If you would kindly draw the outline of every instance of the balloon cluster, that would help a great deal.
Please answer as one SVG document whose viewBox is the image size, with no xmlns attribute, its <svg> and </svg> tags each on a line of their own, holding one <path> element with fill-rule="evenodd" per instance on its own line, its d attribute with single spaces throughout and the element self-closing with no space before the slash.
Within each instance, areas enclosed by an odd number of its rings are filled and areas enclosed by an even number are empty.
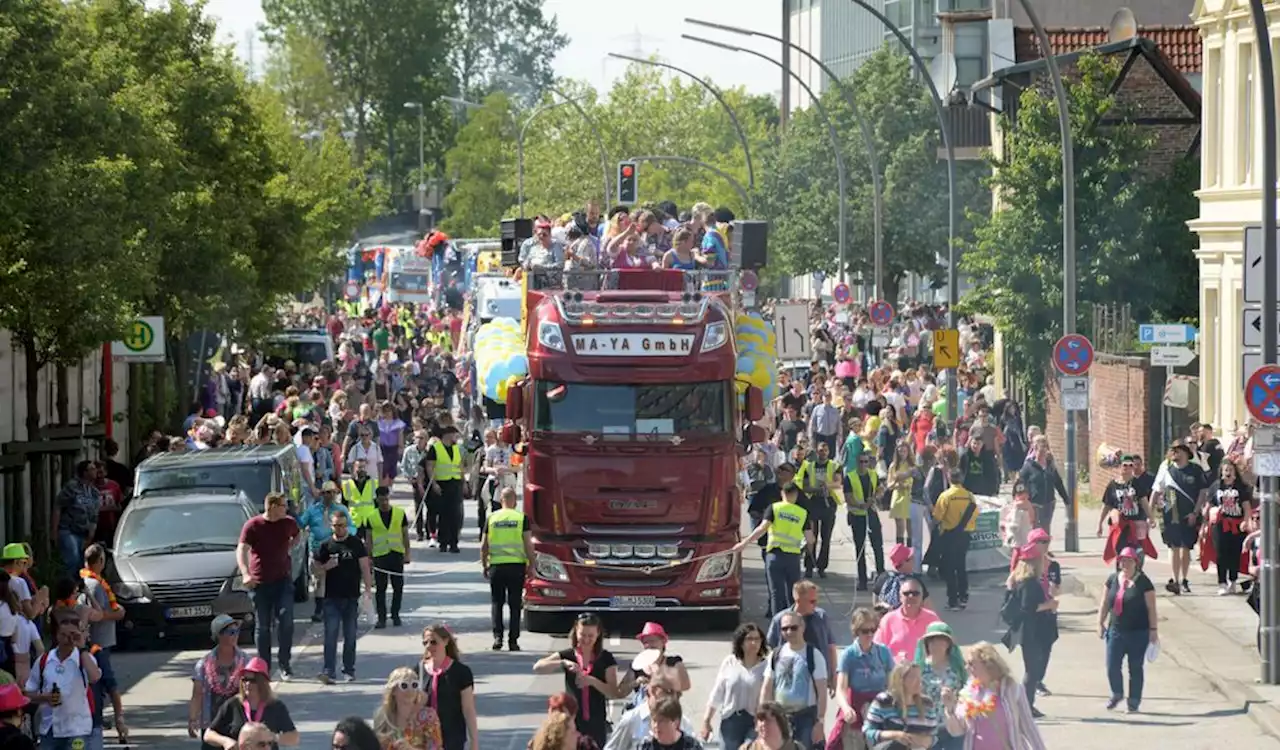
<svg viewBox="0 0 1280 750">
<path fill-rule="evenodd" d="M 510 318 L 498 318 L 481 326 L 474 339 L 475 360 L 479 390 L 486 397 L 498 403 L 505 403 L 508 389 L 529 373 L 523 334 L 517 322 Z"/>
<path fill-rule="evenodd" d="M 738 356 L 736 364 L 736 379 L 738 390 L 742 393 L 749 385 L 763 390 L 766 401 L 771 400 L 777 396 L 777 375 L 776 371 L 777 349 L 776 334 L 771 323 L 767 322 L 759 313 L 751 312 L 739 316 L 736 323 L 735 334 Z"/>
</svg>

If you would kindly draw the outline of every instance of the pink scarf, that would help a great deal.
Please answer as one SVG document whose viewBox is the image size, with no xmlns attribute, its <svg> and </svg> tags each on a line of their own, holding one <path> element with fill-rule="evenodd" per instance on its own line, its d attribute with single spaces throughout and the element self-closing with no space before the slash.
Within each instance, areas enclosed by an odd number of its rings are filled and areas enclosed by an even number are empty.
<svg viewBox="0 0 1280 750">
<path fill-rule="evenodd" d="M 448 670 L 452 663 L 452 660 L 446 656 L 443 661 L 442 665 L 437 669 L 433 661 L 432 669 L 430 669 L 431 681 L 431 693 L 429 699 L 430 707 L 438 711 L 438 692 L 439 680 L 442 674 Z"/>
<path fill-rule="evenodd" d="M 1112 603 L 1112 611 L 1114 615 L 1119 616 L 1123 611 L 1124 607 L 1123 602 L 1124 594 L 1133 584 L 1132 579 L 1123 579 L 1117 578 L 1118 585 L 1117 592 Z"/>
<path fill-rule="evenodd" d="M 583 687 L 580 704 L 582 711 L 582 717 L 584 721 L 590 721 L 590 704 L 589 687 Z M 579 650 L 575 650 L 575 655 L 581 675 L 587 675 L 592 671 L 593 662 L 585 660 L 583 652 Z"/>
</svg>

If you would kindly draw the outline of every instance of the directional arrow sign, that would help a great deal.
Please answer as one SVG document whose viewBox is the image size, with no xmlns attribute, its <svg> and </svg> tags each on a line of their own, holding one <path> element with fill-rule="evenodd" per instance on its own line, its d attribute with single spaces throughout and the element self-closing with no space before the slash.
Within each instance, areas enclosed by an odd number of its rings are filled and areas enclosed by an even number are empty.
<svg viewBox="0 0 1280 750">
<path fill-rule="evenodd" d="M 1253 374 L 1246 385 L 1245 392 L 1245 400 L 1247 408 L 1254 417 L 1263 423 L 1270 424 L 1280 423 L 1280 365 L 1266 365 Z"/>
<path fill-rule="evenodd" d="M 1263 315 L 1261 310 L 1253 309 L 1245 309 L 1242 315 L 1243 346 L 1251 348 L 1263 346 Z M 1280 320 L 1277 325 L 1280 327 Z"/>
<path fill-rule="evenodd" d="M 778 358 L 782 360 L 809 360 L 812 354 L 808 323 L 809 319 L 808 305 L 801 303 L 776 305 L 774 315 L 774 325 L 777 335 Z"/>
<path fill-rule="evenodd" d="M 1151 348 L 1150 357 L 1151 366 L 1164 367 L 1182 367 L 1192 362 L 1196 357 L 1195 352 L 1190 348 L 1178 346 L 1159 346 Z"/>
<path fill-rule="evenodd" d="M 1263 273 L 1263 235 L 1261 226 L 1252 226 L 1245 229 L 1244 249 L 1245 265 L 1243 270 L 1244 280 L 1244 302 L 1249 303 L 1262 303 L 1264 282 Z M 1280 280 L 1280 266 L 1276 275 Z"/>
</svg>

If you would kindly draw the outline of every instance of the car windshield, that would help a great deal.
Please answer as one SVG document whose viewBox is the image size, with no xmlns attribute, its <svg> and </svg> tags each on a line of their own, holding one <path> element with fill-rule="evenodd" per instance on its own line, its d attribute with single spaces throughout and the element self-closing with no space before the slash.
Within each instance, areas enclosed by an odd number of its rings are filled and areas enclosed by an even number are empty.
<svg viewBox="0 0 1280 750">
<path fill-rule="evenodd" d="M 125 556 L 185 550 L 200 551 L 232 550 L 236 548 L 242 528 L 249 516 L 239 503 L 217 502 L 213 503 L 187 503 L 138 509 L 126 514 L 117 533 L 116 552 Z"/>
<path fill-rule="evenodd" d="M 536 430 L 552 432 L 585 432 L 601 434 L 607 438 L 624 439 L 678 435 L 701 435 L 726 434 L 730 431 L 733 390 L 731 383 L 722 381 L 716 382 L 641 385 L 569 383 L 538 381 L 536 392 Z"/>
<path fill-rule="evenodd" d="M 187 489 L 202 487 L 224 489 L 239 489 L 256 505 L 261 504 L 273 489 L 272 482 L 275 467 L 271 464 L 226 464 L 220 465 L 185 469 L 143 470 L 139 472 L 135 494 L 141 494 L 158 490 Z"/>
<path fill-rule="evenodd" d="M 328 349 L 323 342 L 318 340 L 296 341 L 275 340 L 266 342 L 264 349 L 264 358 L 267 364 L 280 369 L 288 359 L 299 366 L 306 364 L 319 365 L 329 358 Z"/>
<path fill-rule="evenodd" d="M 393 289 L 411 292 L 427 292 L 429 285 L 429 278 L 427 274 L 423 273 L 399 272 L 395 272 L 391 274 L 390 284 Z"/>
</svg>

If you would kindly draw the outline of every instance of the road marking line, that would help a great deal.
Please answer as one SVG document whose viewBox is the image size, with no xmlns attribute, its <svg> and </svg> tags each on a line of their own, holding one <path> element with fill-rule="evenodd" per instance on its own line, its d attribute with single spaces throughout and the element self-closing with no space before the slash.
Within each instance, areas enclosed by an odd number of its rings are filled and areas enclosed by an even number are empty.
<svg viewBox="0 0 1280 750">
<path fill-rule="evenodd" d="M 617 647 L 621 645 L 621 638 L 617 635 L 609 637 L 609 643 L 610 647 Z"/>
</svg>

